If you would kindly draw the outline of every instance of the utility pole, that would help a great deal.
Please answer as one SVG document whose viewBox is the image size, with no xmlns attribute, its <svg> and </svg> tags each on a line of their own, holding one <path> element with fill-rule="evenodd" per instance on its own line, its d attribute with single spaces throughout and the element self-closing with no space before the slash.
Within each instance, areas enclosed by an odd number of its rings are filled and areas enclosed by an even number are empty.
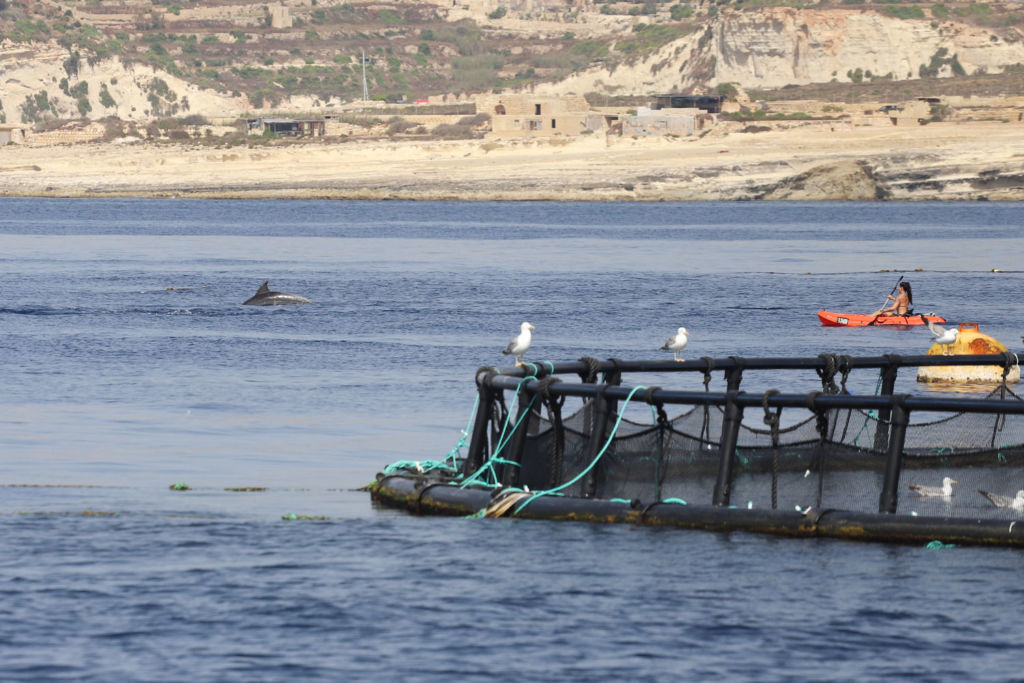
<svg viewBox="0 0 1024 683">
<path fill-rule="evenodd" d="M 365 68 L 366 64 L 365 51 L 361 50 L 362 78 L 362 86 L 363 90 L 362 97 L 363 102 L 368 101 L 368 90 L 366 76 L 366 70 Z"/>
</svg>

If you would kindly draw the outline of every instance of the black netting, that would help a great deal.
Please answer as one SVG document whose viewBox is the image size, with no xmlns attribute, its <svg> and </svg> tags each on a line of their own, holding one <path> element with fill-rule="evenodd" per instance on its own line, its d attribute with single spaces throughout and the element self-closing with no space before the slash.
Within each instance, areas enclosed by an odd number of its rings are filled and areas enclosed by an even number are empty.
<svg viewBox="0 0 1024 683">
<path fill-rule="evenodd" d="M 622 419 L 613 439 L 590 472 L 579 478 L 607 441 L 591 444 L 598 412 L 592 400 L 578 411 L 561 419 L 557 430 L 551 414 L 535 416 L 523 453 L 517 482 L 534 490 L 547 490 L 577 479 L 560 492 L 569 496 L 634 499 L 644 502 L 673 499 L 700 504 L 711 504 L 720 466 L 719 445 L 724 417 L 722 408 L 697 406 L 673 418 L 659 420 L 652 409 L 651 424 Z M 831 410 L 817 414 L 806 408 L 780 411 L 747 409 L 739 430 L 729 489 L 730 503 L 740 507 L 790 509 L 812 507 L 878 512 L 892 426 L 873 411 Z M 1011 498 L 1024 488 L 1024 415 L 994 415 L 963 413 L 941 415 L 918 413 L 907 427 L 898 496 L 898 513 L 963 517 L 1020 517 L 1024 510 L 995 506 L 980 490 Z M 921 496 L 909 484 L 941 488 L 944 476 L 956 480 L 950 497 Z M 606 416 L 605 434 L 612 429 L 616 415 Z"/>
</svg>

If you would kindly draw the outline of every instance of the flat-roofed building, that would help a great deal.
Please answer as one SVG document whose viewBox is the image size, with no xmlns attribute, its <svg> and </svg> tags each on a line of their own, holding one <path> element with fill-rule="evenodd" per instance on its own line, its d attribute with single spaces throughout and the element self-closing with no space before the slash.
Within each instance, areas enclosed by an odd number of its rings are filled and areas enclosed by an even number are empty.
<svg viewBox="0 0 1024 683">
<path fill-rule="evenodd" d="M 492 135 L 499 137 L 545 137 L 561 135 L 574 136 L 588 129 L 588 114 L 591 109 L 583 96 L 552 97 L 523 94 L 485 96 L 477 100 L 477 111 L 490 114 Z"/>
</svg>

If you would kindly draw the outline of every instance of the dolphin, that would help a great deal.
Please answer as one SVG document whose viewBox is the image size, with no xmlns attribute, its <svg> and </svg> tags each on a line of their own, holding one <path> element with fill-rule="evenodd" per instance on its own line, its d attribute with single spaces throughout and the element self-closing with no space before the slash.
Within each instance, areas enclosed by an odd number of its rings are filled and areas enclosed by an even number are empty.
<svg viewBox="0 0 1024 683">
<path fill-rule="evenodd" d="M 270 290 L 268 286 L 268 281 L 264 281 L 257 291 L 256 294 L 244 302 L 243 305 L 255 305 L 259 306 L 270 305 L 285 305 L 306 304 L 313 303 L 308 299 L 298 295 L 279 292 Z"/>
</svg>

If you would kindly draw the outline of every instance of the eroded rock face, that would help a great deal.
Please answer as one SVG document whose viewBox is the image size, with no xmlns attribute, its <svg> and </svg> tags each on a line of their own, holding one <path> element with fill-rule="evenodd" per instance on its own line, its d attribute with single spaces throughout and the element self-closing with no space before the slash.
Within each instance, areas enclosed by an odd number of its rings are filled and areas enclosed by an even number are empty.
<svg viewBox="0 0 1024 683">
<path fill-rule="evenodd" d="M 994 34 L 989 30 L 946 21 L 933 28 L 930 21 L 897 19 L 862 10 L 801 10 L 780 7 L 765 9 L 758 13 L 729 13 L 714 25 L 715 80 L 770 87 L 836 80 L 848 82 L 855 71 L 901 80 L 919 77 L 921 65 L 930 66 L 934 57 L 939 54 L 938 75 L 953 75 L 953 56 L 967 74 L 981 70 L 997 74 L 1007 65 L 1024 61 L 1024 43 L 992 39 Z"/>
<path fill-rule="evenodd" d="M 787 200 L 802 201 L 835 200 L 871 201 L 889 198 L 890 193 L 876 176 L 867 163 L 860 161 L 843 160 L 815 167 L 805 172 L 786 179 L 769 188 L 757 198 L 771 200 Z"/>
<path fill-rule="evenodd" d="M 581 72 L 558 84 L 538 84 L 536 94 L 636 91 L 671 92 L 735 82 L 744 87 L 770 88 L 832 81 L 847 82 L 872 75 L 901 80 L 920 78 L 922 65 L 935 69 L 935 76 L 951 76 L 960 68 L 965 73 L 1000 73 L 1008 66 L 1024 62 L 1024 40 L 1014 28 L 1002 36 L 991 30 L 950 21 L 912 20 L 898 19 L 867 10 L 805 10 L 781 7 L 742 12 L 726 11 L 704 29 L 661 47 L 638 63 L 618 65 L 614 70 L 596 69 Z"/>
<path fill-rule="evenodd" d="M 87 93 L 84 97 L 90 104 L 89 116 L 94 120 L 109 116 L 115 116 L 124 120 L 146 120 L 169 116 L 182 116 L 195 113 L 210 117 L 234 117 L 250 105 L 244 96 L 234 97 L 199 87 L 163 71 L 141 64 L 126 65 L 116 58 L 91 63 L 83 57 L 69 80 L 71 86 L 87 83 Z M 41 118 L 75 118 L 82 115 L 77 99 L 61 90 L 58 82 L 68 76 L 65 65 L 72 52 L 53 41 L 21 43 L 0 40 L 0 108 L 6 115 L 7 124 L 23 122 L 22 111 L 25 101 L 46 94 L 45 101 L 49 107 Z"/>
</svg>

